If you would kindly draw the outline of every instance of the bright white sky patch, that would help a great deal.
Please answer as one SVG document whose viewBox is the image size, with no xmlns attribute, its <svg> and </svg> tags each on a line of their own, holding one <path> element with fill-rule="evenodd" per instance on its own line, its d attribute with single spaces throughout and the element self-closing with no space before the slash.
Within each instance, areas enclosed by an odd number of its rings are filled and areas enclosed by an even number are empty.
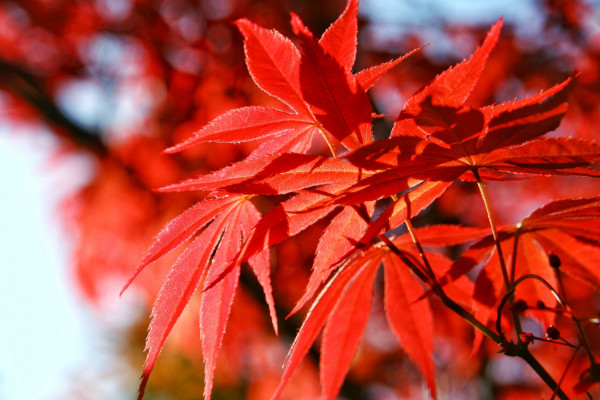
<svg viewBox="0 0 600 400">
<path fill-rule="evenodd" d="M 111 365 L 104 355 L 93 354 L 100 352 L 98 340 L 100 329 L 89 309 L 73 290 L 73 283 L 69 281 L 69 243 L 57 213 L 59 201 L 86 177 L 85 164 L 82 160 L 60 160 L 49 166 L 52 147 L 51 137 L 35 132 L 24 132 L 22 125 L 16 133 L 13 127 L 3 124 L 0 128 L 0 264 L 0 400 L 32 400 L 65 399 L 74 377 L 84 378 L 98 377 L 97 370 Z M 113 388 L 93 388 L 102 392 L 93 394 L 85 399 L 122 398 L 111 381 Z"/>
</svg>

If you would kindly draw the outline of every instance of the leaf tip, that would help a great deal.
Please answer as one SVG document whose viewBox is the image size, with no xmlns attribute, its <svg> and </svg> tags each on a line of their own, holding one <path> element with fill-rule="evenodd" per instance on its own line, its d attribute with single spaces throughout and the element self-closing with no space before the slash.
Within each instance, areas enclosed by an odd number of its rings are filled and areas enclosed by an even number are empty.
<svg viewBox="0 0 600 400">
<path fill-rule="evenodd" d="M 140 385 L 138 389 L 138 393 L 137 400 L 142 400 L 144 396 L 150 373 L 152 369 L 152 366 L 147 366 L 144 370 L 141 378 Z"/>
<path fill-rule="evenodd" d="M 119 297 L 121 297 L 126 290 L 128 289 L 135 279 L 139 274 L 151 261 L 149 261 L 149 254 L 147 254 L 142 260 L 136 268 L 132 275 L 130 276 L 121 289 L 119 293 Z"/>
<path fill-rule="evenodd" d="M 256 26 L 254 23 L 247 18 L 240 18 L 233 22 L 234 26 L 235 25 L 245 38 L 247 37 L 250 29 Z"/>
<path fill-rule="evenodd" d="M 234 25 L 241 29 L 241 27 L 245 26 L 253 23 L 247 18 L 239 18 L 233 22 Z"/>
<path fill-rule="evenodd" d="M 130 281 L 127 281 L 123 286 L 120 291 L 119 294 L 119 298 L 121 298 L 124 292 L 127 290 L 131 283 Z"/>
</svg>

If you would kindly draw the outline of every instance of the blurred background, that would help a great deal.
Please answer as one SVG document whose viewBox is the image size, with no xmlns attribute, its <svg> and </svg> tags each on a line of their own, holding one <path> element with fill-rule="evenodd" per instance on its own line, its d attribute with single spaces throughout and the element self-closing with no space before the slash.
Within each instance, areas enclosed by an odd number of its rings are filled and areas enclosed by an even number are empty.
<svg viewBox="0 0 600 400">
<path fill-rule="evenodd" d="M 144 357 L 143 350 L 149 310 L 176 253 L 149 267 L 120 299 L 118 293 L 158 231 L 168 221 L 203 196 L 199 193 L 158 194 L 155 188 L 219 168 L 246 156 L 251 147 L 206 143 L 176 155 L 161 155 L 163 149 L 184 139 L 208 121 L 233 107 L 275 103 L 256 87 L 245 70 L 242 37 L 231 23 L 242 16 L 290 36 L 289 11 L 297 12 L 317 36 L 343 11 L 345 0 L 0 0 L 0 399 L 135 399 Z M 556 134 L 598 139 L 600 120 L 600 2 L 596 0 L 361 0 L 359 14 L 359 46 L 356 71 L 393 58 L 424 44 L 431 43 L 384 77 L 370 92 L 375 112 L 396 115 L 407 98 L 442 70 L 469 55 L 495 21 L 503 15 L 506 24 L 478 87 L 468 101 L 477 105 L 503 102 L 535 93 L 580 71 L 579 83 L 571 96 L 569 112 Z M 282 362 L 302 318 L 281 319 L 281 337 L 273 335 L 259 288 L 251 278 L 242 277 L 216 375 L 213 399 L 268 399 L 278 382 Z M 470 329 L 462 322 L 439 312 L 435 355 L 441 399 L 541 398 L 539 382 L 526 368 L 507 358 L 497 359 L 494 347 L 470 357 Z M 347 399 L 427 399 L 422 379 L 388 330 L 380 304 L 375 306 L 363 343 L 340 396 Z M 196 310 L 193 305 L 176 326 L 150 380 L 146 399 L 201 399 L 203 377 Z M 584 178 L 554 179 L 490 185 L 501 222 L 516 222 L 550 199 L 570 196 L 599 195 L 599 184 Z M 282 317 L 300 296 L 322 225 L 318 225 L 277 247 L 272 280 Z M 427 212 L 439 221 L 480 224 L 484 211 L 472 186 L 457 183 Z M 281 398 L 315 399 L 319 392 L 316 355 L 310 354 Z M 375 133 L 384 137 L 394 120 L 378 120 Z"/>
</svg>

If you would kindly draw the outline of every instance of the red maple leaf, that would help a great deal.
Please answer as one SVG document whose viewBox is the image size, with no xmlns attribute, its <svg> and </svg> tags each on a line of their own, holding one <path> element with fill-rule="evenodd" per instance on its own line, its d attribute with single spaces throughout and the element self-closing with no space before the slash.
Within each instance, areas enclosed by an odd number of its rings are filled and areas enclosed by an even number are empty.
<svg viewBox="0 0 600 400">
<path fill-rule="evenodd" d="M 302 52 L 288 39 L 277 32 L 260 27 L 245 18 L 235 23 L 245 37 L 244 44 L 247 67 L 255 83 L 267 93 L 278 99 L 287 106 L 284 110 L 268 107 L 253 106 L 236 109 L 219 116 L 186 141 L 168 149 L 169 153 L 180 151 L 197 143 L 213 141 L 235 143 L 257 140 L 264 141 L 253 155 L 258 156 L 280 152 L 294 152 L 303 153 L 309 150 L 314 133 L 320 132 L 334 151 L 334 142 L 340 142 L 349 150 L 372 142 L 371 123 L 371 107 L 365 92 L 386 72 L 414 52 L 397 59 L 362 71 L 354 75 L 351 71 L 355 61 L 357 41 L 357 20 L 358 0 L 351 0 L 338 20 L 333 23 L 317 43 L 297 15 L 292 14 L 292 24 L 295 32 L 299 37 Z"/>
<path fill-rule="evenodd" d="M 285 362 L 283 377 L 273 399 L 277 398 L 293 372 L 307 352 L 321 330 L 323 330 L 320 367 L 323 399 L 335 399 L 345 377 L 366 325 L 370 311 L 374 279 L 379 267 L 383 264 L 385 285 L 384 302 L 387 318 L 393 331 L 409 355 L 423 373 L 432 396 L 436 397 L 433 358 L 433 317 L 428 303 L 425 299 L 426 289 L 417 276 L 424 270 L 418 254 L 408 234 L 393 240 L 394 251 L 384 246 L 374 247 L 344 263 L 326 283 L 309 310 Z M 481 230 L 451 226 L 436 226 L 417 231 L 425 238 L 425 242 L 437 245 L 458 244 L 481 235 Z M 449 294 L 463 302 L 468 301 L 472 283 L 463 277 L 460 281 L 454 281 L 455 286 L 447 288 Z M 432 268 L 440 276 L 447 272 L 451 265 L 451 261 L 435 253 L 428 253 Z"/>
<path fill-rule="evenodd" d="M 200 320 L 203 351 L 206 366 L 205 377 L 205 396 L 209 398 L 212 386 L 212 376 L 218 351 L 221 345 L 239 276 L 240 264 L 230 268 L 230 262 L 240 250 L 241 243 L 260 218 L 260 214 L 245 196 L 230 195 L 225 197 L 209 199 L 198 203 L 184 212 L 172 221 L 160 232 L 135 272 L 123 289 L 124 291 L 137 275 L 149 264 L 179 246 L 194 238 L 173 266 L 154 304 L 146 345 L 148 352 L 139 393 L 139 400 L 143 397 L 146 383 L 169 333 L 197 289 L 204 283 L 204 288 L 202 292 Z M 264 290 L 275 330 L 277 326 L 269 276 L 269 261 L 268 252 L 264 251 L 249 259 L 250 264 Z M 213 285 L 208 285 L 218 276 L 222 276 L 221 280 Z"/>
<path fill-rule="evenodd" d="M 488 55 L 497 40 L 501 24 L 500 20 L 490 31 L 483 45 L 468 59 L 445 71 L 409 99 L 396 121 L 390 137 L 355 150 L 345 157 L 349 162 L 366 170 L 376 171 L 358 182 L 336 198 L 338 204 L 351 205 L 404 193 L 379 219 L 371 228 L 369 239 L 378 233 L 381 227 L 394 228 L 438 198 L 452 182 L 459 179 L 470 181 L 520 179 L 534 175 L 572 175 L 599 176 L 600 144 L 592 141 L 566 138 L 538 139 L 543 135 L 557 127 L 567 108 L 566 99 L 575 79 L 570 78 L 552 88 L 525 99 L 477 109 L 463 106 L 482 71 Z M 388 220 L 395 216 L 393 223 Z"/>
</svg>

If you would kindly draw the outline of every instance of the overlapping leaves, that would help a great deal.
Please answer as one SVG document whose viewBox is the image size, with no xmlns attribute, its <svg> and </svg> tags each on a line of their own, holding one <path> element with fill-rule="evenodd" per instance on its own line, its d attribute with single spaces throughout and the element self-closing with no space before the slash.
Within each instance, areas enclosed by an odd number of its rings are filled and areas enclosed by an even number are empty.
<svg viewBox="0 0 600 400">
<path fill-rule="evenodd" d="M 511 255 L 507 263 L 513 267 L 510 272 L 511 281 L 526 274 L 537 275 L 554 287 L 558 288 L 555 271 L 550 264 L 549 258 L 551 254 L 560 260 L 561 273 L 574 278 L 582 284 L 600 288 L 600 274 L 598 270 L 598 260 L 600 260 L 600 225 L 596 222 L 600 214 L 600 198 L 560 200 L 553 202 L 537 210 L 519 224 L 499 229 L 499 238 L 504 254 Z M 476 314 L 482 321 L 487 322 L 493 315 L 504 290 L 504 285 L 494 248 L 494 241 L 491 234 L 483 237 L 455 262 L 445 279 L 453 279 L 463 275 L 482 263 L 486 264 L 479 274 L 475 282 L 473 297 Z M 517 291 L 519 298 L 532 305 L 540 301 L 549 306 L 554 306 L 556 301 L 551 292 L 541 285 L 531 285 L 528 290 Z M 553 314 L 543 313 L 547 325 L 552 323 Z"/>
<path fill-rule="evenodd" d="M 311 279 L 294 312 L 318 293 L 289 354 L 277 396 L 322 329 L 321 376 L 324 399 L 336 398 L 369 317 L 373 283 L 377 269 L 383 264 L 385 285 L 384 304 L 391 328 L 424 375 L 431 394 L 435 397 L 432 318 L 426 297 L 426 287 L 414 282 L 431 283 L 426 273 L 438 274 L 445 289 L 468 304 L 467 292 L 473 292 L 476 316 L 486 323 L 502 289 L 499 268 L 485 267 L 472 290 L 463 274 L 492 256 L 494 240 L 480 230 L 439 226 L 418 231 L 425 245 L 451 245 L 482 238 L 455 263 L 435 254 L 428 255 L 434 271 L 426 271 L 416 251 L 405 236 L 387 247 L 370 247 L 375 239 L 423 211 L 456 180 L 505 180 L 537 175 L 561 174 L 599 176 L 600 143 L 566 138 L 539 138 L 557 128 L 567 109 L 566 98 L 576 79 L 570 78 L 547 90 L 522 100 L 478 108 L 464 106 L 483 71 L 488 57 L 498 39 L 502 21 L 493 26 L 482 45 L 468 59 L 445 71 L 407 101 L 388 138 L 373 142 L 370 104 L 366 91 L 402 58 L 353 74 L 357 42 L 357 0 L 350 0 L 343 13 L 317 41 L 296 14 L 290 20 L 299 46 L 277 32 L 265 29 L 243 18 L 235 23 L 243 35 L 247 68 L 257 86 L 283 103 L 280 108 L 255 106 L 236 109 L 219 116 L 186 141 L 167 149 L 171 154 L 201 142 L 259 142 L 257 149 L 247 158 L 215 172 L 165 187 L 164 191 L 200 190 L 211 196 L 178 216 L 160 233 L 133 277 L 149 264 L 184 243 L 190 243 L 174 265 L 154 305 L 147 343 L 148 352 L 139 398 L 167 336 L 196 289 L 202 286 L 200 315 L 202 343 L 206 367 L 205 397 L 210 397 L 213 372 L 242 266 L 247 260 L 262 286 L 277 330 L 269 279 L 268 248 L 326 218 L 331 219 L 317 246 Z M 504 228 L 500 233 L 500 244 L 507 254 L 516 254 L 514 274 L 535 273 L 552 282 L 552 278 L 540 265 L 550 250 L 568 265 L 565 270 L 573 276 L 600 284 L 600 277 L 590 269 L 600 234 L 581 221 L 598 218 L 598 199 L 560 201 L 539 210 L 517 227 Z M 257 195 L 277 195 L 277 205 L 263 217 L 248 199 Z M 323 136 L 332 155 L 309 154 L 315 135 Z M 376 201 L 392 197 L 392 201 L 375 219 Z M 586 256 L 572 256 L 565 247 L 576 241 Z M 548 294 L 534 293 L 539 300 Z"/>
<path fill-rule="evenodd" d="M 250 233 L 252 228 L 260 218 L 260 214 L 244 196 L 231 196 L 209 199 L 193 206 L 172 221 L 160 232 L 136 271 L 123 290 L 125 290 L 135 277 L 150 263 L 183 244 L 193 239 L 174 264 L 154 304 L 146 345 L 148 353 L 142 377 L 139 398 L 142 399 L 147 381 L 167 337 L 196 290 L 203 285 L 200 320 L 206 369 L 205 376 L 205 396 L 209 398 L 212 385 L 212 378 L 217 354 L 221 344 L 236 288 L 240 271 L 240 265 L 229 266 L 231 261 L 239 251 L 241 243 Z M 249 259 L 249 263 L 263 288 L 270 308 L 274 326 L 277 330 L 276 320 L 269 276 L 269 255 L 266 249 Z M 210 285 L 216 277 L 222 277 L 217 284 Z"/>
<path fill-rule="evenodd" d="M 379 268 L 383 264 L 385 285 L 384 302 L 386 315 L 392 329 L 407 353 L 415 362 L 424 375 L 432 396 L 436 397 L 433 358 L 433 318 L 428 302 L 424 300 L 425 288 L 416 283 L 413 271 L 423 269 L 418 253 L 414 248 L 409 236 L 405 235 L 393 241 L 394 252 L 383 246 L 374 247 L 359 256 L 352 258 L 334 274 L 317 297 L 307 315 L 284 365 L 283 377 L 274 398 L 279 394 L 319 333 L 323 330 L 320 367 L 323 399 L 334 400 L 339 391 L 365 328 L 370 310 L 374 279 Z M 459 243 L 477 236 L 480 230 L 458 228 L 464 236 L 457 235 L 457 228 L 450 226 L 436 228 L 436 237 L 443 243 Z M 471 282 L 461 278 L 448 290 L 457 298 L 465 302 L 471 289 Z M 443 275 L 452 264 L 449 260 L 439 255 L 432 253 L 428 255 L 436 274 Z"/>
<path fill-rule="evenodd" d="M 351 71 L 355 59 L 357 26 L 356 21 L 358 1 L 350 1 L 342 16 L 329 28 L 318 43 L 297 16 L 293 16 L 293 26 L 301 38 L 302 53 L 286 38 L 276 32 L 262 28 L 247 20 L 239 20 L 236 24 L 243 34 L 248 69 L 257 85 L 285 105 L 282 109 L 255 106 L 233 110 L 215 119 L 193 137 L 166 150 L 170 154 L 201 142 L 229 142 L 260 141 L 258 148 L 246 159 L 220 171 L 168 187 L 162 190 L 203 190 L 214 193 L 217 197 L 197 204 L 172 221 L 158 236 L 127 285 L 149 264 L 187 241 L 192 241 L 174 266 L 154 305 L 147 343 L 148 354 L 140 389 L 141 399 L 149 375 L 172 327 L 198 287 L 204 285 L 200 315 L 203 346 L 206 368 L 205 397 L 210 395 L 215 361 L 225 329 L 242 262 L 248 260 L 263 287 L 276 326 L 268 272 L 268 247 L 300 231 L 332 212 L 341 212 L 339 206 L 315 207 L 313 214 L 304 210 L 330 196 L 326 192 L 341 190 L 356 182 L 360 169 L 344 161 L 305 154 L 310 147 L 315 133 L 323 134 L 334 154 L 339 143 L 349 150 L 372 142 L 370 104 L 365 92 L 384 73 L 403 59 L 398 59 L 355 75 Z M 233 193 L 276 194 L 296 192 L 305 187 L 324 186 L 319 193 L 307 192 L 298 194 L 274 209 L 269 215 L 259 221 L 260 215 L 246 197 Z M 343 225 L 347 226 L 349 238 L 358 239 L 367 226 L 348 210 L 325 233 L 330 235 Z M 338 252 L 330 259 L 323 259 L 317 264 L 334 264 L 349 248 L 347 239 L 343 239 Z M 319 95 L 319 89 L 328 92 L 326 97 Z M 346 218 L 359 224 L 349 224 Z"/>
</svg>

